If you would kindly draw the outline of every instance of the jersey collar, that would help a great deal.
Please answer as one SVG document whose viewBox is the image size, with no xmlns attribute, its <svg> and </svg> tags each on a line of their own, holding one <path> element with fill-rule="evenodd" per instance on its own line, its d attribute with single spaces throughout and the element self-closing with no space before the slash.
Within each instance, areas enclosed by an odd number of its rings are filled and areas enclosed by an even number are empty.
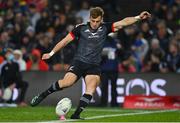
<svg viewBox="0 0 180 123">
<path fill-rule="evenodd" d="M 99 24 L 101 25 L 96 29 L 92 29 L 90 25 L 90 22 L 87 22 L 88 27 L 91 32 L 93 33 L 97 32 L 98 28 L 103 24 Z"/>
</svg>

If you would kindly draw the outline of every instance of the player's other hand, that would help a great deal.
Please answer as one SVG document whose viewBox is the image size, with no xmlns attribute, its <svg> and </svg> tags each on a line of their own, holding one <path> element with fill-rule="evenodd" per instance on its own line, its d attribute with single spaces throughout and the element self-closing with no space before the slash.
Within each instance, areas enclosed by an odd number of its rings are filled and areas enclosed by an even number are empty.
<svg viewBox="0 0 180 123">
<path fill-rule="evenodd" d="M 49 58 L 51 57 L 49 53 L 45 53 L 44 55 L 43 53 L 42 60 L 50 59 Z"/>
<path fill-rule="evenodd" d="M 145 11 L 144 11 L 142 12 L 141 12 L 139 16 L 142 20 L 147 19 L 151 17 L 151 14 L 149 12 Z"/>
</svg>

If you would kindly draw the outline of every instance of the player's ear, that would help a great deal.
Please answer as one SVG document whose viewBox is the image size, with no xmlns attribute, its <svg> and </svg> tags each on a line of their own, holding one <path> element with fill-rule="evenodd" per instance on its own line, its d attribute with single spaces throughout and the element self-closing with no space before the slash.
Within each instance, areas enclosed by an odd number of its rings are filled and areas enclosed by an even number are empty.
<svg viewBox="0 0 180 123">
<path fill-rule="evenodd" d="M 103 18 L 102 16 L 101 23 L 103 22 Z"/>
</svg>

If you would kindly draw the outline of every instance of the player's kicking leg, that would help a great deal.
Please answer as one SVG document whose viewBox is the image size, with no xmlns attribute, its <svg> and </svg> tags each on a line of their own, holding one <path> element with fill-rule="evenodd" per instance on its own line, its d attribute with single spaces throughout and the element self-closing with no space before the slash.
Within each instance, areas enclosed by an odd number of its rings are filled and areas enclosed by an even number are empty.
<svg viewBox="0 0 180 123">
<path fill-rule="evenodd" d="M 100 82 L 100 76 L 98 75 L 86 75 L 85 79 L 86 87 L 86 91 L 84 95 L 80 98 L 80 101 L 78 106 L 75 112 L 72 114 L 71 119 L 83 119 L 81 118 L 80 118 L 80 114 L 88 105 L 92 98 L 92 96 Z"/>
<path fill-rule="evenodd" d="M 74 73 L 70 72 L 66 73 L 63 79 L 58 81 L 54 83 L 46 90 L 40 94 L 39 94 L 32 99 L 30 104 L 32 105 L 30 106 L 35 106 L 37 105 L 43 100 L 50 94 L 54 92 L 62 90 L 64 88 L 68 87 L 72 85 L 76 82 L 77 78 L 77 77 Z"/>
</svg>

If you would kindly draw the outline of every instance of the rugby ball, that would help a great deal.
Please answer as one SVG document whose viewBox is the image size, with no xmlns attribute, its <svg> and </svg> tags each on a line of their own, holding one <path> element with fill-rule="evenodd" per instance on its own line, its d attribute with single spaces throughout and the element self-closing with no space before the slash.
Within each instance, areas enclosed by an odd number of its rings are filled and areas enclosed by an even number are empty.
<svg viewBox="0 0 180 123">
<path fill-rule="evenodd" d="M 57 115 L 59 116 L 66 115 L 70 110 L 72 106 L 72 101 L 68 98 L 64 98 L 60 100 L 56 106 L 56 109 L 55 110 Z"/>
</svg>

